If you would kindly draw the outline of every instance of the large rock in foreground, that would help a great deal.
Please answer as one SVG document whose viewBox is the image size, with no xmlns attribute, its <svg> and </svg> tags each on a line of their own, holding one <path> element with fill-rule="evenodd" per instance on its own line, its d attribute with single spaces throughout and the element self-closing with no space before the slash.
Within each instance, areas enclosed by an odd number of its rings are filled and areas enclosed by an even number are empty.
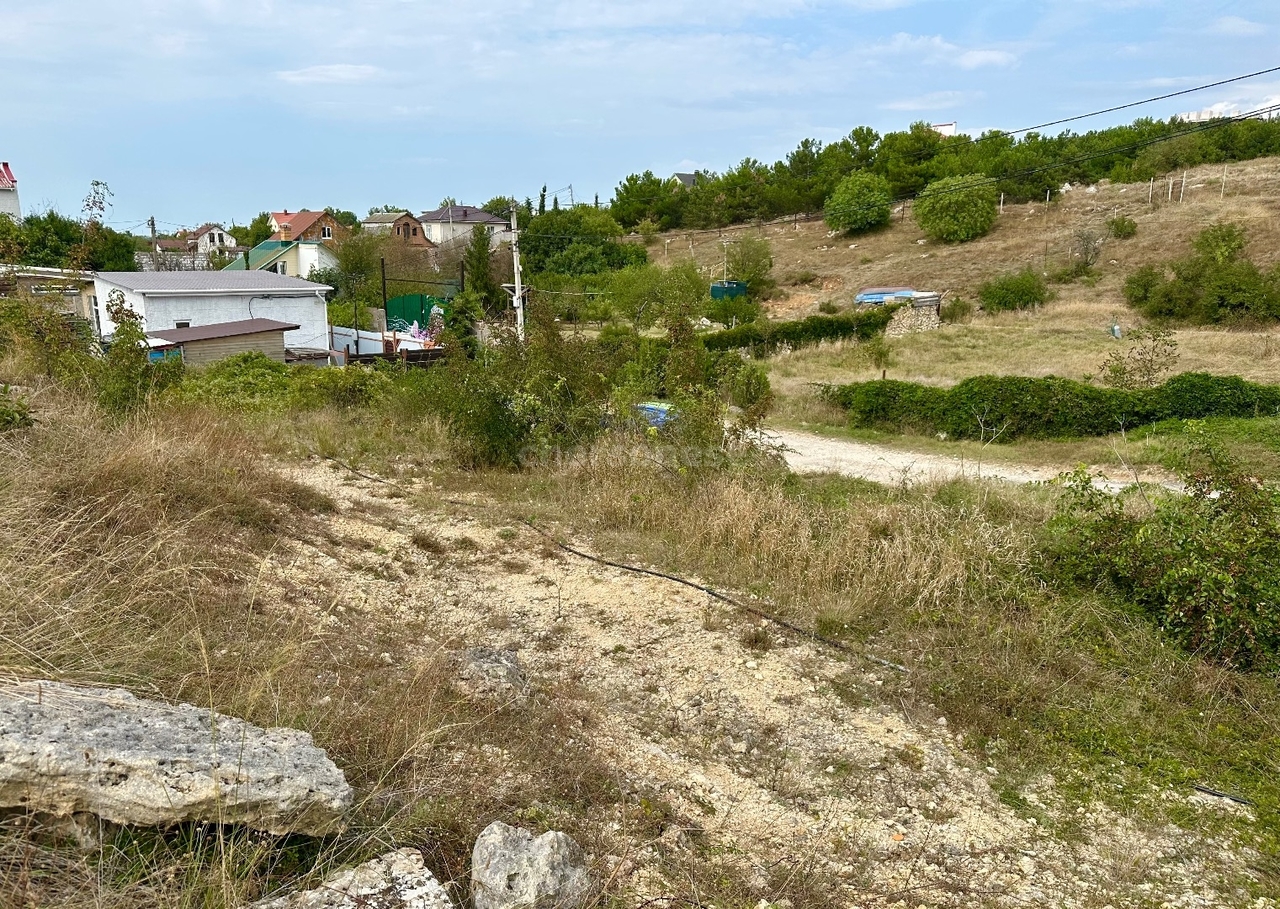
<svg viewBox="0 0 1280 909">
<path fill-rule="evenodd" d="M 26 809 L 62 817 L 85 812 L 118 824 L 164 826 L 189 821 L 244 825 L 274 834 L 299 833 L 322 835 L 341 829 L 353 796 L 343 774 L 306 733 L 290 729 L 263 729 L 234 718 L 189 705 L 173 705 L 140 699 L 121 689 L 78 688 L 50 681 L 0 684 L 0 807 Z"/>
<path fill-rule="evenodd" d="M 528 831 L 495 821 L 481 833 L 474 846 L 472 860 L 472 893 L 475 909 L 578 909 L 586 905 L 591 891 L 591 880 L 582 850 L 568 834 L 554 831 L 535 837 Z"/>
<path fill-rule="evenodd" d="M 330 877 L 317 889 L 259 901 L 250 909 L 451 909 L 451 904 L 443 887 L 425 866 L 421 855 L 416 849 L 401 849 L 349 870 L 340 872 Z"/>
</svg>

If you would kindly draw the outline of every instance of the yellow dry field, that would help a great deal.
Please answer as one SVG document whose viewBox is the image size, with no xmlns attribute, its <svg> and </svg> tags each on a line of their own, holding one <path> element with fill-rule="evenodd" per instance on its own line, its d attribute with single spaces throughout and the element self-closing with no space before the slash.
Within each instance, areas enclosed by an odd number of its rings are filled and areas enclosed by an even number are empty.
<svg viewBox="0 0 1280 909">
<path fill-rule="evenodd" d="M 1070 263 L 1075 233 L 1089 228 L 1105 236 L 1107 219 L 1124 214 L 1139 224 L 1134 239 L 1105 239 L 1094 282 L 1052 286 L 1054 298 L 1037 312 L 976 314 L 970 322 L 891 341 L 895 363 L 887 371 L 888 377 L 946 386 L 977 374 L 1055 375 L 1077 379 L 1096 374 L 1102 360 L 1118 346 L 1108 331 L 1115 322 L 1126 332 L 1143 323 L 1123 300 L 1123 280 L 1138 267 L 1187 255 L 1193 238 L 1208 225 L 1226 221 L 1244 226 L 1250 239 L 1247 255 L 1265 269 L 1280 261 L 1280 159 L 1270 158 L 1237 164 L 1199 167 L 1173 179 L 1171 202 L 1169 178 L 1146 184 L 1076 187 L 1047 206 L 1042 203 L 1008 205 L 991 234 L 968 244 L 947 245 L 928 240 L 905 211 L 898 214 L 888 228 L 865 236 L 832 236 L 822 221 L 774 223 L 731 230 L 673 233 L 661 236 L 650 255 L 659 262 L 694 258 L 709 277 L 719 278 L 725 243 L 747 235 L 763 236 L 770 242 L 782 295 L 769 305 L 771 318 L 792 319 L 816 313 L 822 302 L 847 307 L 861 287 L 905 285 L 976 301 L 978 287 L 995 276 L 1029 267 L 1050 274 Z M 1280 383 L 1280 332 L 1196 328 L 1176 331 L 1180 357 L 1177 370 L 1241 376 L 1259 382 Z M 777 356 L 770 364 L 774 387 L 783 399 L 804 397 L 810 383 L 863 381 L 881 375 L 854 345 L 839 343 Z"/>
</svg>

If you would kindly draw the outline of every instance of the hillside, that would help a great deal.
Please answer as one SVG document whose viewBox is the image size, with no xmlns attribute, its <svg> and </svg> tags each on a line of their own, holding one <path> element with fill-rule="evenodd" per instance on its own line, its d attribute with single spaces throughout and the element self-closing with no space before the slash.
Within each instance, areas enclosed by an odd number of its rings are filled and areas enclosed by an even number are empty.
<svg viewBox="0 0 1280 909">
<path fill-rule="evenodd" d="M 905 285 L 972 298 L 985 279 L 1027 266 L 1051 272 L 1067 263 L 1074 231 L 1089 226 L 1105 234 L 1104 221 L 1116 214 L 1132 217 L 1139 225 L 1137 237 L 1123 241 L 1107 240 L 1098 268 L 1101 279 L 1095 287 L 1070 286 L 1060 289 L 1059 304 L 1086 302 L 1124 307 L 1119 288 L 1124 276 L 1136 267 L 1177 255 L 1202 227 L 1224 219 L 1247 227 L 1252 241 L 1247 253 L 1264 266 L 1280 260 L 1280 159 L 1268 158 L 1228 165 L 1226 195 L 1221 195 L 1223 165 L 1205 166 L 1188 171 L 1184 201 L 1178 203 L 1183 178 L 1178 174 L 1172 203 L 1167 202 L 1168 182 L 1157 181 L 1154 204 L 1147 205 L 1148 184 L 1114 185 L 1104 181 L 1095 187 L 1077 187 L 1049 204 L 1008 205 L 990 235 L 970 243 L 950 245 L 927 240 L 908 214 L 898 213 L 887 229 L 851 238 L 832 236 L 823 221 L 801 221 L 693 232 L 681 231 L 659 234 L 649 253 L 660 264 L 694 258 L 707 275 L 719 278 L 723 252 L 722 242 L 744 234 L 768 238 L 774 252 L 774 273 L 786 293 L 769 307 L 772 318 L 794 318 L 814 312 L 822 300 L 846 305 L 862 286 Z M 817 276 L 814 288 L 788 283 L 807 273 Z"/>
</svg>

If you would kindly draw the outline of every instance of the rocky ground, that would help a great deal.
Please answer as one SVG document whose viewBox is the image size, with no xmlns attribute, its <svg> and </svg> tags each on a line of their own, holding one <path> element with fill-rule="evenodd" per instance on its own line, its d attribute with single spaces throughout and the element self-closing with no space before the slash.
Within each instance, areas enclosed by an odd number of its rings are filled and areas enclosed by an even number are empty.
<svg viewBox="0 0 1280 909">
<path fill-rule="evenodd" d="M 1073 804 L 1046 777 L 1002 800 L 999 772 L 964 749 L 943 715 L 908 721 L 890 698 L 900 670 L 795 635 L 672 581 L 630 573 L 567 554 L 529 526 L 489 524 L 464 496 L 444 505 L 423 480 L 396 486 L 352 474 L 335 463 L 317 460 L 290 473 L 342 503 L 322 539 L 303 539 L 269 558 L 278 592 L 304 578 L 341 604 L 328 621 L 401 623 L 407 617 L 427 618 L 430 636 L 414 643 L 408 661 L 478 648 L 516 653 L 521 669 L 490 692 L 492 697 L 572 697 L 596 721 L 580 730 L 633 791 L 658 794 L 671 815 L 659 838 L 643 843 L 616 837 L 609 853 L 593 856 L 610 886 L 634 906 L 670 893 L 671 858 L 682 854 L 731 863 L 767 905 L 781 876 L 805 874 L 825 882 L 833 906 L 1276 906 L 1232 888 L 1247 876 L 1250 855 L 1229 842 L 1122 816 L 1097 804 Z M 1200 808 L 1206 815 L 1234 809 L 1213 799 Z M 332 540 L 359 542 L 336 548 Z"/>
</svg>

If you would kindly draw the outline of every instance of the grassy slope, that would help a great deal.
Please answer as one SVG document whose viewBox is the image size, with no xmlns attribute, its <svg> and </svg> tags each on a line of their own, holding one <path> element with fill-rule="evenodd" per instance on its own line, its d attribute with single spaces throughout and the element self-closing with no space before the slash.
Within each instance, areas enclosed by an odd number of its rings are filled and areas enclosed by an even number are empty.
<svg viewBox="0 0 1280 909">
<path fill-rule="evenodd" d="M 1114 320 L 1127 330 L 1142 323 L 1121 296 L 1124 277 L 1139 266 L 1185 254 L 1193 237 L 1207 225 L 1223 220 L 1244 225 L 1251 238 L 1248 255 L 1265 268 L 1280 260 L 1280 159 L 1263 159 L 1229 167 L 1226 198 L 1220 198 L 1222 168 L 1204 167 L 1189 172 L 1185 203 L 1169 202 L 1147 205 L 1147 185 L 1100 186 L 1094 194 L 1079 188 L 1051 204 L 1010 205 L 990 236 L 968 244 L 950 246 L 928 242 L 908 217 L 873 235 L 832 239 L 821 222 L 744 229 L 770 239 L 784 296 L 769 305 L 774 318 L 796 318 L 816 312 L 821 301 L 847 305 L 860 287 L 877 284 L 910 285 L 973 299 L 985 279 L 1025 267 L 1053 271 L 1066 264 L 1074 231 L 1084 227 L 1100 228 L 1115 212 L 1133 217 L 1139 225 L 1135 239 L 1105 242 L 1095 282 L 1057 286 L 1055 299 L 1037 312 L 976 315 L 971 322 L 892 341 L 896 362 L 888 374 L 893 378 L 946 386 L 978 374 L 1056 375 L 1079 379 L 1096 373 L 1102 360 L 1118 346 L 1107 332 Z M 814 399 L 811 384 L 870 380 L 880 376 L 855 345 L 840 343 L 775 356 L 769 363 L 771 380 L 780 398 L 775 419 L 783 425 L 837 432 L 843 423 L 841 415 Z M 1188 328 L 1175 332 L 1180 354 L 1177 370 L 1241 376 L 1259 382 L 1280 383 L 1280 331 Z M 1176 465 L 1177 456 L 1166 429 L 1109 439 L 1062 443 L 1026 442 L 990 449 L 983 457 L 1041 463 L 1150 464 Z M 1275 426 L 1265 420 L 1251 427 L 1235 420 L 1218 426 L 1239 452 L 1271 474 L 1280 475 L 1280 447 Z M 653 252 L 658 261 L 693 257 L 712 275 L 720 263 L 720 236 L 711 233 L 669 235 Z M 806 272 L 818 275 L 813 286 L 787 286 L 788 277 Z M 911 447 L 937 448 L 933 441 L 909 438 L 893 440 Z M 952 442 L 942 448 L 960 454 Z"/>
</svg>

